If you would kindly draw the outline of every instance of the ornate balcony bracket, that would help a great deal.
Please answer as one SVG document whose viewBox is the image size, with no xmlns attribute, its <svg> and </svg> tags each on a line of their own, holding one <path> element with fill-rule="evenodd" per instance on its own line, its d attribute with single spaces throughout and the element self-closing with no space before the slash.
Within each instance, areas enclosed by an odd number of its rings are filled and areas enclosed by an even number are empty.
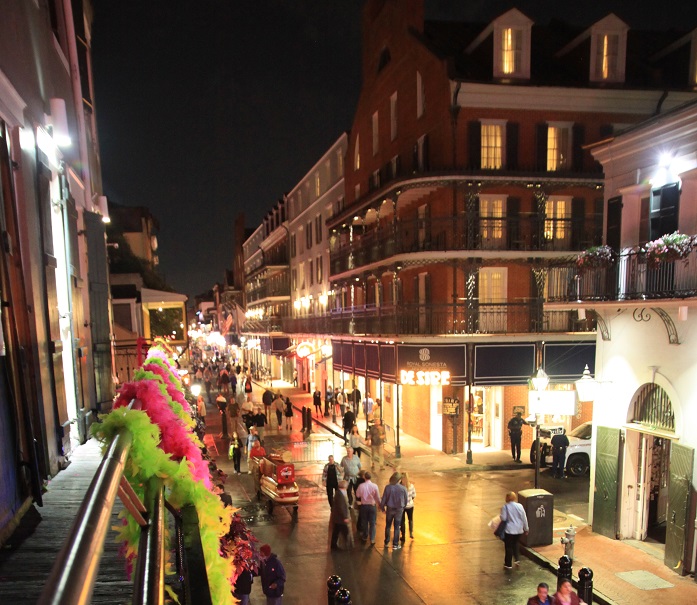
<svg viewBox="0 0 697 605">
<path fill-rule="evenodd" d="M 592 311 L 595 315 L 596 319 L 596 323 L 597 327 L 600 332 L 602 340 L 605 341 L 610 341 L 611 339 L 609 326 L 601 314 L 596 311 Z"/>
<path fill-rule="evenodd" d="M 652 308 L 652 312 L 653 311 L 661 318 L 666 328 L 668 335 L 669 344 L 680 344 L 680 343 L 676 327 L 673 321 L 668 313 L 664 309 L 660 308 Z"/>
</svg>

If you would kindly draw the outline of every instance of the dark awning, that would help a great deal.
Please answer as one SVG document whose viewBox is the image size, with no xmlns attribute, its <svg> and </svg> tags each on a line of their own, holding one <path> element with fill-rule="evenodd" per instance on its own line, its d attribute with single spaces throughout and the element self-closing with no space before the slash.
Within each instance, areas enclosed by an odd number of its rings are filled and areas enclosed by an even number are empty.
<svg viewBox="0 0 697 605">
<path fill-rule="evenodd" d="M 527 384 L 528 379 L 535 373 L 535 345 L 531 343 L 521 343 L 519 344 L 485 345 L 475 345 L 474 374 L 474 384 L 487 385 L 494 385 L 498 384 L 513 385 Z"/>
<path fill-rule="evenodd" d="M 572 382 L 580 378 L 587 364 L 591 375 L 595 375 L 595 360 L 596 346 L 595 342 L 582 342 L 570 343 L 545 343 L 543 349 L 543 368 L 553 382 Z"/>
</svg>

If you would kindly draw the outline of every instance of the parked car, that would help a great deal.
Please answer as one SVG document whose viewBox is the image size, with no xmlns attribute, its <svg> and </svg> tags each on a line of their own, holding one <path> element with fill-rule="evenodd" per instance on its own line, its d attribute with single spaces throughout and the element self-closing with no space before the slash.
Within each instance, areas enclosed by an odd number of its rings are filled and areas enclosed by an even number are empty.
<svg viewBox="0 0 697 605">
<path fill-rule="evenodd" d="M 578 426 L 567 434 L 570 444 L 566 453 L 565 467 L 568 475 L 579 476 L 587 474 L 590 468 L 590 455 L 592 440 L 592 422 L 588 421 Z M 542 452 L 540 466 L 552 465 L 552 456 L 551 439 L 553 435 L 563 432 L 563 427 L 555 426 L 540 426 L 540 440 Z M 534 465 L 537 448 L 534 440 L 530 453 L 530 460 Z"/>
</svg>

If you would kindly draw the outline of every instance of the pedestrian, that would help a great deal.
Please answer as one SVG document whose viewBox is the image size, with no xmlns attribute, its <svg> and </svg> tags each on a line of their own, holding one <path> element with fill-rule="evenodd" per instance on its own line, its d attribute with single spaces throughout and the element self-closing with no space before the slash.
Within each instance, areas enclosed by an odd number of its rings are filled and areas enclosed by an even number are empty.
<svg viewBox="0 0 697 605">
<path fill-rule="evenodd" d="M 285 402 L 285 414 L 284 412 L 285 420 L 285 428 L 288 430 L 292 430 L 293 410 L 293 406 L 289 398 L 290 397 L 286 397 Z"/>
<path fill-rule="evenodd" d="M 262 396 L 262 401 L 264 408 L 267 423 L 270 424 L 270 419 L 271 407 L 274 399 L 274 395 L 272 391 L 267 388 L 264 392 Z"/>
<path fill-rule="evenodd" d="M 374 403 L 373 399 L 370 397 L 370 393 L 368 391 L 362 403 L 363 411 L 367 423 L 372 419 Z"/>
<path fill-rule="evenodd" d="M 292 381 L 294 387 L 297 387 L 298 385 L 298 374 L 297 370 L 293 370 Z"/>
<path fill-rule="evenodd" d="M 354 389 L 351 395 L 351 407 L 353 411 L 355 419 L 358 417 L 359 409 L 359 405 L 361 401 L 361 393 L 359 389 L 354 387 Z"/>
<path fill-rule="evenodd" d="M 194 377 L 195 382 L 199 384 L 203 382 L 203 372 L 201 366 L 197 366 Z"/>
<path fill-rule="evenodd" d="M 354 451 L 360 459 L 362 447 L 361 446 L 365 443 L 359 432 L 358 426 L 354 424 L 348 437 L 348 444 Z"/>
<path fill-rule="evenodd" d="M 552 466 L 553 477 L 563 479 L 565 470 L 566 451 L 570 444 L 568 437 L 566 435 L 566 430 L 562 428 L 562 433 L 553 435 L 551 441 L 553 460 L 553 468 Z"/>
<path fill-rule="evenodd" d="M 282 427 L 283 417 L 283 413 L 285 409 L 285 404 L 282 396 L 280 392 L 278 392 L 275 397 L 274 402 L 274 409 L 276 414 L 277 420 L 277 427 L 280 432 Z"/>
<path fill-rule="evenodd" d="M 207 411 L 205 402 L 202 395 L 199 395 L 197 398 L 196 407 L 199 418 L 204 426 L 205 428 L 206 422 L 206 417 Z"/>
<path fill-rule="evenodd" d="M 584 604 L 583 600 L 579 598 L 577 594 L 572 591 L 572 586 L 571 581 L 567 579 L 563 579 L 560 583 L 557 591 L 553 597 L 553 603 L 556 605 L 575 605 Z"/>
<path fill-rule="evenodd" d="M 331 550 L 338 550 L 338 539 L 339 535 L 343 535 L 347 548 L 350 547 L 350 534 L 349 527 L 350 523 L 349 504 L 347 497 L 347 488 L 348 482 L 344 480 L 338 481 L 338 490 L 334 497 L 331 510 L 330 519 L 330 524 L 332 529 L 331 538 Z"/>
<path fill-rule="evenodd" d="M 244 388 L 244 392 L 246 396 L 251 397 L 251 395 L 253 391 L 253 386 L 252 379 L 250 373 L 245 376 Z"/>
<path fill-rule="evenodd" d="M 258 439 L 258 435 L 256 427 L 252 426 L 249 430 L 246 447 L 247 451 L 247 455 L 248 473 L 251 474 L 250 460 L 251 458 L 251 451 L 254 444 L 254 441 Z"/>
<path fill-rule="evenodd" d="M 249 605 L 253 581 L 253 575 L 250 570 L 242 568 L 235 582 L 233 590 L 233 596 L 239 601 L 239 605 Z"/>
<path fill-rule="evenodd" d="M 345 408 L 345 397 L 342 391 L 337 387 L 335 397 L 335 407 L 338 408 L 337 414 L 342 419 L 344 414 Z"/>
<path fill-rule="evenodd" d="M 500 514 L 501 523 L 505 523 L 504 536 L 505 551 L 504 568 L 508 570 L 512 569 L 513 561 L 517 567 L 520 565 L 519 554 L 519 540 L 521 535 L 527 535 L 529 530 L 527 517 L 523 506 L 517 502 L 517 494 L 512 491 L 506 494 L 506 502 L 502 507 Z"/>
<path fill-rule="evenodd" d="M 317 385 L 313 393 L 313 404 L 315 408 L 315 412 L 319 418 L 322 414 L 321 406 L 322 404 L 321 397 L 321 392 Z"/>
<path fill-rule="evenodd" d="M 380 503 L 380 496 L 378 486 L 372 482 L 372 477 L 369 471 L 365 471 L 363 477 L 365 481 L 357 487 L 356 494 L 357 500 L 360 500 L 359 517 L 359 525 L 361 540 L 366 541 L 369 537 L 371 545 L 375 545 L 376 530 L 377 508 Z"/>
<path fill-rule="evenodd" d="M 386 518 L 385 537 L 384 544 L 385 548 L 389 547 L 391 530 L 394 529 L 393 542 L 393 550 L 400 550 L 402 547 L 399 541 L 401 522 L 404 509 L 407 503 L 408 496 L 406 488 L 400 483 L 401 475 L 399 472 L 395 472 L 390 478 L 389 483 L 385 488 L 380 503 L 380 510 L 386 513 Z"/>
<path fill-rule="evenodd" d="M 401 542 L 404 543 L 406 539 L 406 525 L 408 520 L 410 539 L 414 540 L 413 527 L 413 522 L 414 502 L 416 495 L 414 483 L 410 481 L 407 472 L 403 472 L 400 482 L 407 490 L 407 501 L 401 523 Z"/>
<path fill-rule="evenodd" d="M 218 379 L 217 384 L 219 393 L 223 393 L 227 398 L 230 393 L 230 378 L 227 370 L 224 366 L 220 371 L 218 375 Z"/>
<path fill-rule="evenodd" d="M 260 573 L 263 593 L 266 597 L 266 605 L 282 605 L 282 597 L 286 580 L 286 574 L 283 566 L 281 562 L 268 544 L 263 544 L 259 550 L 261 561 L 261 566 Z"/>
<path fill-rule="evenodd" d="M 527 605 L 554 605 L 555 602 L 553 597 L 549 595 L 549 587 L 547 583 L 541 582 L 543 583 L 538 584 L 537 591 L 536 595 L 528 599 Z"/>
<path fill-rule="evenodd" d="M 204 383 L 206 391 L 208 403 L 212 403 L 211 398 L 212 374 L 210 367 L 206 364 L 203 374 Z"/>
<path fill-rule="evenodd" d="M 361 467 L 360 459 L 356 456 L 354 454 L 353 448 L 348 447 L 346 456 L 343 457 L 340 464 L 344 474 L 343 479 L 348 482 L 347 488 L 349 505 L 351 505 L 353 501 L 352 491 L 355 493 L 357 477 Z"/>
<path fill-rule="evenodd" d="M 243 443 L 241 439 L 236 431 L 234 431 L 230 442 L 228 453 L 229 460 L 233 460 L 234 469 L 237 475 L 241 474 L 240 466 L 243 447 Z"/>
<path fill-rule="evenodd" d="M 376 460 L 379 461 L 380 469 L 384 471 L 384 455 L 383 453 L 385 436 L 385 432 L 380 419 L 375 418 L 370 429 L 369 435 L 371 450 L 371 468 L 375 469 Z"/>
<path fill-rule="evenodd" d="M 332 506 L 334 497 L 335 490 L 338 489 L 339 478 L 341 471 L 341 466 L 335 462 L 334 456 L 330 455 L 328 458 L 328 462 L 323 469 L 322 482 L 326 489 L 327 496 L 330 508 Z"/>
<path fill-rule="evenodd" d="M 218 407 L 221 418 L 222 431 L 219 437 L 224 439 L 229 438 L 228 427 L 228 423 L 227 412 L 228 402 L 224 394 L 220 393 L 216 399 L 216 404 Z"/>
<path fill-rule="evenodd" d="M 327 385 L 325 396 L 325 408 L 324 413 L 325 417 L 329 416 L 331 407 L 333 405 L 334 395 L 334 390 L 331 385 Z"/>
<path fill-rule="evenodd" d="M 349 408 L 345 413 L 343 417 L 343 429 L 344 441 L 347 441 L 346 435 L 349 433 L 356 422 L 356 417 L 353 411 Z"/>
<path fill-rule="evenodd" d="M 267 419 L 266 415 L 262 411 L 261 405 L 259 407 L 253 417 L 254 425 L 256 427 L 259 439 L 262 445 L 264 441 L 265 427 Z"/>
<path fill-rule="evenodd" d="M 509 421 L 507 426 L 508 428 L 511 445 L 511 452 L 514 461 L 520 463 L 522 431 L 522 426 L 528 423 L 522 418 L 522 414 L 519 410 Z"/>
<path fill-rule="evenodd" d="M 266 451 L 261 442 L 258 438 L 253 441 L 252 446 L 250 453 L 250 458 L 260 459 L 266 457 Z"/>
</svg>

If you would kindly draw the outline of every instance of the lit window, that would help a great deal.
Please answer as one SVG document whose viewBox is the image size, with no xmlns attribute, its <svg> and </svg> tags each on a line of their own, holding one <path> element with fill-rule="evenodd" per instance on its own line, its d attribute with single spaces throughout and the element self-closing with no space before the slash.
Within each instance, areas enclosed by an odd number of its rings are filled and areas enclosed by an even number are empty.
<svg viewBox="0 0 697 605">
<path fill-rule="evenodd" d="M 356 135 L 355 147 L 354 152 L 354 170 L 360 170 L 360 136 Z"/>
<path fill-rule="evenodd" d="M 616 80 L 618 76 L 619 35 L 615 34 L 605 34 L 598 36 L 596 51 L 596 60 L 595 64 L 596 72 L 596 78 L 603 80 Z"/>
<path fill-rule="evenodd" d="M 481 169 L 499 169 L 503 168 L 504 162 L 503 154 L 504 146 L 504 124 L 500 123 L 482 123 L 481 128 Z"/>
<path fill-rule="evenodd" d="M 571 199 L 567 197 L 559 198 L 550 198 L 546 201 L 545 212 L 545 221 L 544 236 L 546 240 L 554 240 L 561 242 L 569 240 L 571 233 Z"/>
<path fill-rule="evenodd" d="M 391 136 L 391 141 L 395 140 L 397 136 L 397 92 L 395 92 L 391 95 L 390 102 L 390 120 L 391 130 L 390 128 Z"/>
<path fill-rule="evenodd" d="M 504 235 L 505 198 L 499 197 L 481 195 L 479 202 L 479 209 L 481 224 L 481 230 L 482 246 L 486 248 L 497 247 L 503 243 Z"/>
<path fill-rule="evenodd" d="M 557 171 L 569 169 L 571 165 L 570 159 L 571 147 L 571 128 L 569 125 L 553 124 L 549 124 L 547 132 L 547 171 Z"/>
<path fill-rule="evenodd" d="M 522 31 L 518 29 L 506 28 L 502 30 L 501 43 L 501 58 L 502 62 L 501 67 L 503 73 L 507 75 L 519 73 L 522 62 Z"/>
<path fill-rule="evenodd" d="M 321 185 L 319 172 L 315 172 L 315 194 L 318 198 L 319 197 L 321 192 Z"/>
</svg>

